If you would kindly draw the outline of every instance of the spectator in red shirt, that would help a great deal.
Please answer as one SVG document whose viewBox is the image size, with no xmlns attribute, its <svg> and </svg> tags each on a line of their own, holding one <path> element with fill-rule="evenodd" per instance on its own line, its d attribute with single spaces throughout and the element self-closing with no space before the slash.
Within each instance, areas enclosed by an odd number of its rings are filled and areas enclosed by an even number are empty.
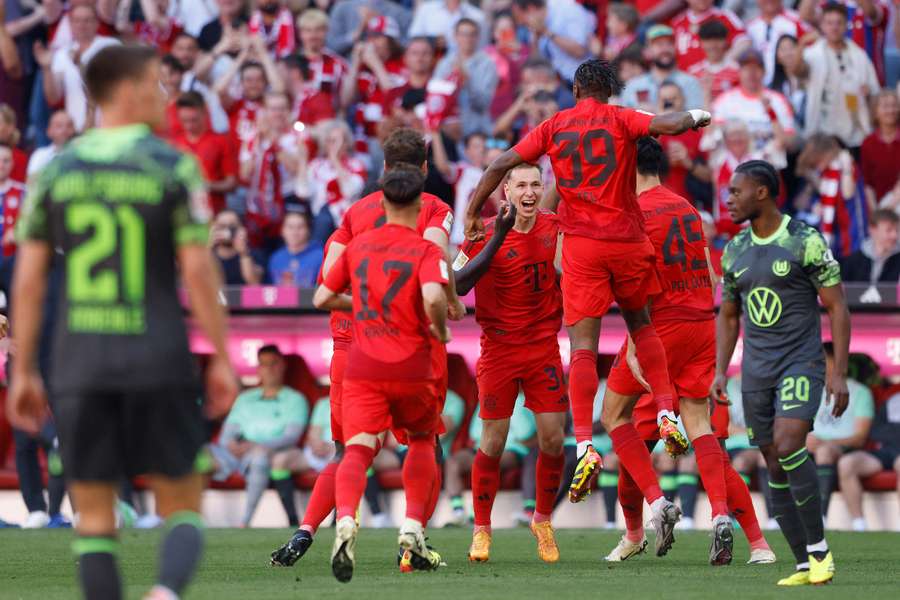
<svg viewBox="0 0 900 600">
<path fill-rule="evenodd" d="M 698 34 L 705 58 L 691 66 L 688 72 L 699 80 L 705 96 L 706 106 L 711 106 L 712 102 L 723 92 L 739 85 L 739 68 L 736 62 L 726 56 L 729 48 L 728 37 L 729 33 L 727 27 L 720 21 L 716 19 L 710 19 L 700 26 Z"/>
<path fill-rule="evenodd" d="M 198 92 L 186 92 L 179 97 L 176 103 L 177 109 L 177 117 L 183 133 L 172 141 L 176 145 L 195 155 L 199 162 L 207 184 L 210 206 L 214 214 L 221 212 L 226 207 L 225 196 L 237 187 L 237 167 L 236 156 L 230 149 L 226 136 L 211 132 L 208 127 L 208 115 L 203 97 Z"/>
<path fill-rule="evenodd" d="M 498 83 L 490 110 L 491 118 L 496 119 L 508 109 L 515 101 L 523 67 L 529 56 L 530 51 L 529 47 L 518 40 L 516 33 L 516 25 L 511 13 L 504 11 L 499 13 L 494 17 L 492 37 L 494 43 L 483 50 L 494 60 L 498 77 Z"/>
<path fill-rule="evenodd" d="M 325 120 L 334 118 L 337 114 L 333 95 L 322 91 L 319 85 L 315 81 L 309 60 L 301 54 L 292 54 L 281 61 L 281 65 L 286 72 L 285 78 L 287 89 L 292 100 L 291 115 L 296 122 L 302 123 L 301 130 Z"/>
<path fill-rule="evenodd" d="M 116 28 L 120 33 L 138 43 L 157 47 L 162 54 L 170 53 L 175 40 L 183 30 L 182 25 L 173 17 L 168 16 L 170 0 L 140 0 L 143 19 L 134 21 L 128 20 L 128 15 L 118 15 L 125 18 L 117 19 Z"/>
<path fill-rule="evenodd" d="M 874 107 L 875 130 L 863 141 L 861 148 L 861 163 L 862 174 L 870 204 L 880 202 L 897 185 L 900 174 L 900 102 L 896 91 L 886 89 L 876 95 Z"/>
<path fill-rule="evenodd" d="M 335 108 L 339 107 L 340 92 L 348 71 L 349 67 L 343 58 L 326 48 L 326 39 L 329 27 L 329 18 L 327 14 L 318 9 L 311 8 L 304 11 L 297 20 L 301 45 L 301 54 L 308 60 L 311 77 L 311 81 L 318 90 L 329 95 Z"/>
<path fill-rule="evenodd" d="M 11 107 L 5 104 L 0 104 L 0 144 L 8 145 L 12 149 L 13 159 L 13 165 L 10 177 L 13 180 L 22 183 L 26 181 L 28 154 L 16 147 L 20 140 L 20 133 L 16 126 L 17 121 L 15 113 Z"/>
<path fill-rule="evenodd" d="M 251 16 L 248 25 L 248 31 L 252 37 L 262 39 L 267 53 L 274 58 L 282 58 L 294 52 L 296 48 L 295 32 L 292 13 L 285 5 L 285 0 L 258 0 L 257 9 Z"/>
<path fill-rule="evenodd" d="M 719 9 L 713 6 L 713 0 L 687 0 L 688 9 L 676 17 L 672 21 L 678 58 L 677 63 L 679 69 L 686 71 L 695 64 L 702 61 L 704 57 L 700 39 L 698 35 L 700 26 L 712 20 L 716 20 L 722 23 L 728 31 L 727 37 L 729 48 L 729 57 L 733 59 L 750 47 L 751 42 L 745 31 L 744 23 L 731 11 Z"/>
<path fill-rule="evenodd" d="M 697 207 L 708 206 L 711 202 L 711 172 L 700 149 L 701 131 L 689 130 L 680 136 L 660 136 L 659 141 L 666 153 L 670 169 L 663 180 L 663 184 L 678 195 L 688 199 Z M 685 104 L 683 93 L 679 86 L 671 82 L 661 84 L 658 94 L 658 113 L 683 112 Z"/>
</svg>

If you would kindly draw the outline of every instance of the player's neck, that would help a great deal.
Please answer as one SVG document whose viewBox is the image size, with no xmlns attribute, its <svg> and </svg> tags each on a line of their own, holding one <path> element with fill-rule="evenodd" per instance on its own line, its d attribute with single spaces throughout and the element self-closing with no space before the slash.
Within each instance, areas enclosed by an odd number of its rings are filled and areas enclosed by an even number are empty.
<svg viewBox="0 0 900 600">
<path fill-rule="evenodd" d="M 412 229 L 416 229 L 420 207 L 416 204 L 404 207 L 396 207 L 385 201 L 384 205 L 386 217 L 386 223 L 408 227 Z"/>
<path fill-rule="evenodd" d="M 537 218 L 537 214 L 530 217 L 522 217 L 521 215 L 517 215 L 515 223 L 513 228 L 516 232 L 526 234 L 531 231 L 535 224 Z"/>
<path fill-rule="evenodd" d="M 646 191 L 658 186 L 661 185 L 660 178 L 656 175 L 641 175 L 640 172 L 637 176 L 636 193 L 638 196 Z"/>
<path fill-rule="evenodd" d="M 751 227 L 755 237 L 764 239 L 769 237 L 777 231 L 781 225 L 783 219 L 783 215 L 779 210 L 774 206 L 764 211 L 758 216 L 751 220 Z"/>
<path fill-rule="evenodd" d="M 117 109 L 113 107 L 101 108 L 100 118 L 97 125 L 98 128 L 115 128 L 139 125 L 145 125 L 145 123 L 139 120 L 134 118 L 130 111 L 126 110 Z"/>
</svg>

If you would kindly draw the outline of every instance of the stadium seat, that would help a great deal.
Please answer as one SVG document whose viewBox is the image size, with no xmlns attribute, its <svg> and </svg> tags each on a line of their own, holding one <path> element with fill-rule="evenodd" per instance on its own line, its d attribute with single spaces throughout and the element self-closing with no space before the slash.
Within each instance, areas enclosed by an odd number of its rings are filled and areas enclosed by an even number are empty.
<svg viewBox="0 0 900 600">
<path fill-rule="evenodd" d="M 863 486 L 866 491 L 873 492 L 891 492 L 897 489 L 897 472 L 888 470 L 876 474 L 863 480 Z"/>
</svg>

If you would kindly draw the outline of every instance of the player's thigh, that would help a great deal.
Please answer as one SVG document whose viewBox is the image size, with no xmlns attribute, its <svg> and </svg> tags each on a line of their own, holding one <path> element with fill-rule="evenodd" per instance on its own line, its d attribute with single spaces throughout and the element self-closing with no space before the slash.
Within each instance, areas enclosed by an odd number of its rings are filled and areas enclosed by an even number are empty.
<svg viewBox="0 0 900 600">
<path fill-rule="evenodd" d="M 657 330 L 663 343 L 667 356 L 668 370 L 678 398 L 707 398 L 715 373 L 716 351 L 715 320 L 698 321 L 664 323 L 657 326 Z"/>
<path fill-rule="evenodd" d="M 565 413 L 568 409 L 568 400 L 558 342 L 555 336 L 547 340 L 535 343 L 522 351 L 519 359 L 522 364 L 529 365 L 522 374 L 521 381 L 521 386 L 525 396 L 525 406 L 537 415 L 544 413 Z"/>
<path fill-rule="evenodd" d="M 679 403 L 680 415 L 682 423 L 689 438 L 692 442 L 699 437 L 712 433 L 710 422 L 710 407 L 708 397 L 702 397 L 700 398 L 680 398 Z"/>
<path fill-rule="evenodd" d="M 116 528 L 115 509 L 116 495 L 119 488 L 119 482 L 83 481 L 69 481 L 68 488 L 73 506 L 77 506 L 79 516 L 77 524 L 77 530 L 80 536 L 111 536 L 115 534 Z"/>
<path fill-rule="evenodd" d="M 611 276 L 612 293 L 617 303 L 623 311 L 638 311 L 647 306 L 650 297 L 661 292 L 661 287 L 655 265 L 655 252 L 649 240 L 645 241 L 619 245 L 620 249 L 606 260 Z"/>
<path fill-rule="evenodd" d="M 390 382 L 353 379 L 344 379 L 342 386 L 342 416 L 341 421 L 345 443 L 350 442 L 356 435 L 363 434 L 375 436 L 390 428 L 392 424 L 388 391 Z"/>
<path fill-rule="evenodd" d="M 272 453 L 271 459 L 271 469 L 286 470 L 293 472 L 299 472 L 307 469 L 310 467 L 302 448 L 289 448 Z"/>
<path fill-rule="evenodd" d="M 758 447 L 770 446 L 773 442 L 775 411 L 776 390 L 772 387 L 767 389 L 748 391 L 743 390 L 741 395 L 748 437 L 751 445 Z"/>
<path fill-rule="evenodd" d="M 176 513 L 184 511 L 199 512 L 201 508 L 201 498 L 204 486 L 203 476 L 198 473 L 190 473 L 182 477 L 172 478 L 160 475 L 152 476 L 149 481 L 156 500 L 156 511 L 161 517 L 166 518 Z"/>
<path fill-rule="evenodd" d="M 775 412 L 776 420 L 785 419 L 808 421 L 810 430 L 816 417 L 823 394 L 824 384 L 824 373 L 810 371 L 802 372 L 787 373 L 779 382 L 776 389 Z"/>
<path fill-rule="evenodd" d="M 613 300 L 610 272 L 603 259 L 606 252 L 604 242 L 578 236 L 564 235 L 562 245 L 562 273 L 561 286 L 563 298 L 564 320 L 566 326 L 570 327 L 587 318 L 599 319 L 605 315 Z"/>
<path fill-rule="evenodd" d="M 479 444 L 480 450 L 489 456 L 498 456 L 503 452 L 509 432 L 510 426 L 510 417 L 494 419 L 482 419 L 482 432 Z"/>
<path fill-rule="evenodd" d="M 393 383 L 389 386 L 388 395 L 390 415 L 395 429 L 403 430 L 410 436 L 432 436 L 436 434 L 440 425 L 440 416 L 442 401 L 437 390 L 439 383 L 432 381 L 403 381 Z"/>
<path fill-rule="evenodd" d="M 74 482 L 109 482 L 118 483 L 126 474 L 126 453 L 123 423 L 124 398 L 118 394 L 78 392 L 73 393 L 61 392 L 56 394 L 56 417 L 62 461 L 65 466 L 67 479 Z"/>
<path fill-rule="evenodd" d="M 520 385 L 518 374 L 521 369 L 521 365 L 514 355 L 509 353 L 505 345 L 491 347 L 485 346 L 476 366 L 476 381 L 478 389 L 479 409 L 479 416 L 483 419 L 509 419 L 513 412 Z"/>
</svg>

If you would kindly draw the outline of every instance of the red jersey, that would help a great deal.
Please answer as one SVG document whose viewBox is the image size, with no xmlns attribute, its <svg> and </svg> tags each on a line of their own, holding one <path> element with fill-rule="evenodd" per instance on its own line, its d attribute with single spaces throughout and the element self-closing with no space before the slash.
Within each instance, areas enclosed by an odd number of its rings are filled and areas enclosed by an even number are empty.
<svg viewBox="0 0 900 600">
<path fill-rule="evenodd" d="M 238 176 L 237 156 L 233 152 L 226 136 L 208 131 L 192 142 L 183 134 L 174 139 L 173 144 L 192 154 L 199 160 L 204 177 L 207 182 L 221 181 L 229 176 Z M 225 194 L 209 192 L 209 200 L 215 214 L 225 209 Z"/>
<path fill-rule="evenodd" d="M 158 49 L 159 54 L 164 55 L 170 53 L 175 40 L 184 30 L 183 26 L 174 18 L 169 17 L 164 27 L 160 28 L 145 21 L 136 21 L 133 25 L 133 33 L 138 43 L 154 47 Z"/>
<path fill-rule="evenodd" d="M 7 257 L 12 256 L 15 252 L 16 247 L 15 238 L 11 234 L 14 230 L 20 209 L 25 197 L 26 189 L 23 184 L 9 178 L 4 184 L 0 184 L 0 209 L 2 209 L 2 225 L 0 225 L 0 239 L 2 239 L 2 256 Z"/>
<path fill-rule="evenodd" d="M 329 96 L 334 106 L 337 107 L 339 103 L 340 91 L 343 79 L 349 71 L 349 67 L 346 61 L 340 56 L 325 48 L 319 57 L 309 59 L 310 79 L 315 88 Z"/>
<path fill-rule="evenodd" d="M 330 318 L 330 328 L 335 348 L 344 348 L 348 347 L 352 339 L 351 335 L 352 317 L 351 313 L 340 311 L 331 311 Z M 324 245 L 324 256 L 327 256 L 331 244 L 338 232 L 333 232 Z M 324 279 L 323 274 L 324 263 L 322 269 L 320 269 L 317 280 L 317 285 L 322 284 Z"/>
<path fill-rule="evenodd" d="M 364 232 L 381 227 L 385 224 L 386 217 L 383 205 L 383 196 L 381 191 L 377 191 L 362 198 L 356 202 L 347 210 L 339 227 L 332 237 L 333 241 L 347 246 L 352 239 Z M 425 230 L 432 227 L 438 227 L 444 230 L 449 235 L 452 227 L 453 217 L 450 207 L 439 198 L 431 194 L 422 193 L 422 203 L 417 224 L 417 231 L 420 236 L 424 235 Z"/>
<path fill-rule="evenodd" d="M 728 42 L 730 46 L 746 35 L 744 26 L 739 17 L 730 11 L 713 7 L 702 13 L 696 13 L 689 9 L 674 18 L 671 23 L 674 34 L 677 60 L 677 65 L 680 70 L 686 71 L 693 65 L 705 59 L 705 54 L 702 48 L 698 32 L 701 25 L 711 20 L 717 20 L 724 24 L 728 31 Z"/>
<path fill-rule="evenodd" d="M 367 69 L 360 72 L 357 78 L 356 85 L 359 97 L 359 101 L 356 107 L 356 122 L 361 129 L 363 135 L 370 138 L 376 136 L 378 124 L 391 113 L 391 108 L 398 98 L 398 91 L 403 90 L 407 82 L 406 70 L 401 60 L 396 60 L 385 63 L 385 68 L 390 78 L 392 85 L 389 89 L 382 89 L 376 76 Z"/>
<path fill-rule="evenodd" d="M 476 318 L 483 331 L 483 339 L 510 344 L 529 344 L 551 337 L 556 338 L 562 323 L 562 297 L 554 267 L 559 229 L 555 215 L 548 211 L 540 211 L 532 228 L 528 233 L 520 233 L 513 229 L 509 231 L 502 245 L 492 260 L 488 270 L 475 284 Z M 461 268 L 481 251 L 493 233 L 495 218 L 486 223 L 486 239 L 478 242 L 466 241 L 453 265 L 455 270 Z"/>
<path fill-rule="evenodd" d="M 733 62 L 725 62 L 718 64 L 712 64 L 705 59 L 691 66 L 688 73 L 698 79 L 701 83 L 708 78 L 711 82 L 710 95 L 710 101 L 713 101 L 724 92 L 739 86 L 739 66 Z"/>
<path fill-rule="evenodd" d="M 260 101 L 241 99 L 234 103 L 228 111 L 230 133 L 233 138 L 235 148 L 239 148 L 242 143 L 248 143 L 256 137 L 257 127 L 257 114 L 263 109 Z"/>
<path fill-rule="evenodd" d="M 27 167 L 29 160 L 29 154 L 18 148 L 14 147 L 12 150 L 13 160 L 13 165 L 10 178 L 21 183 L 25 183 L 27 180 Z"/>
<path fill-rule="evenodd" d="M 536 162 L 541 155 L 547 154 L 550 158 L 561 201 L 558 210 L 559 225 L 562 232 L 600 240 L 633 241 L 644 239 L 643 221 L 636 197 L 636 139 L 649 135 L 649 126 L 654 114 L 607 104 L 588 98 L 577 103 L 575 107 L 557 113 L 529 133 L 514 149 L 526 162 Z"/>
<path fill-rule="evenodd" d="M 351 287 L 353 300 L 353 343 L 349 348 L 345 379 L 388 380 L 432 380 L 437 375 L 432 368 L 430 322 L 424 310 L 421 288 L 426 283 L 447 284 L 449 272 L 440 247 L 422 238 L 414 229 L 394 224 L 385 225 L 361 234 L 353 240 L 326 276 L 323 284 L 329 289 L 335 291 Z"/>
<path fill-rule="evenodd" d="M 689 130 L 678 136 L 660 136 L 658 141 L 667 153 L 673 144 L 679 144 L 683 146 L 691 160 L 695 161 L 703 155 L 700 149 L 700 144 L 703 133 L 697 130 Z M 678 195 L 684 197 L 690 197 L 687 187 L 687 179 L 690 172 L 684 165 L 675 165 L 670 162 L 670 168 L 663 182 L 669 189 Z"/>
<path fill-rule="evenodd" d="M 656 264 L 663 290 L 660 294 L 652 299 L 650 309 L 651 319 L 654 323 L 668 321 L 700 321 L 714 318 L 713 303 L 713 293 L 705 251 L 707 244 L 703 234 L 700 214 L 687 200 L 662 186 L 657 186 L 640 194 L 638 201 L 643 214 L 648 235 L 657 253 Z"/>
</svg>

